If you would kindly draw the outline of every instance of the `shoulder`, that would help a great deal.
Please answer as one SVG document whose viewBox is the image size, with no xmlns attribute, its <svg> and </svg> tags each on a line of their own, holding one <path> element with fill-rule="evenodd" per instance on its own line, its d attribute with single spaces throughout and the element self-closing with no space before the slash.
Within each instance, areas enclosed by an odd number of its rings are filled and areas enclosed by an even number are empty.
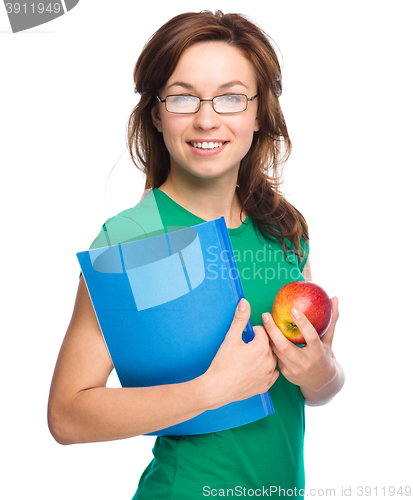
<svg viewBox="0 0 413 500">
<path fill-rule="evenodd" d="M 98 235 L 93 241 L 90 247 L 92 249 L 105 247 L 137 240 L 164 233 L 164 228 L 160 212 L 153 191 L 150 191 L 136 206 L 125 210 L 115 216 L 108 219 L 103 225 Z"/>
</svg>

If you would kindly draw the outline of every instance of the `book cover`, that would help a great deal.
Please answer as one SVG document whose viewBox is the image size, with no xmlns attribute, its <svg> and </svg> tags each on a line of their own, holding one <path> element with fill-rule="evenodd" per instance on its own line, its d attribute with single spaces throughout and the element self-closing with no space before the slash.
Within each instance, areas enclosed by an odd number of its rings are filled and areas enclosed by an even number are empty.
<svg viewBox="0 0 413 500">
<path fill-rule="evenodd" d="M 223 217 L 198 225 L 155 236 L 78 253 L 78 258 L 100 327 L 122 387 L 141 387 L 185 382 L 201 375 L 208 369 L 230 326 L 239 300 L 244 296 L 225 221 Z M 248 399 L 231 403 L 217 409 L 207 411 L 185 422 L 151 433 L 153 435 L 183 435 L 209 433 L 244 425 L 274 413 L 269 392 Z M 254 336 L 251 320 L 243 332 L 244 341 L 249 342 Z"/>
</svg>

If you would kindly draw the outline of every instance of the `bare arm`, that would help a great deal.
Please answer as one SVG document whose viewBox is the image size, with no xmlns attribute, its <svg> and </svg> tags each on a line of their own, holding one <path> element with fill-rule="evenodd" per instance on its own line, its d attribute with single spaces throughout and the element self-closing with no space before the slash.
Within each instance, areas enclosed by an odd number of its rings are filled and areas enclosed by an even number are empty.
<svg viewBox="0 0 413 500">
<path fill-rule="evenodd" d="M 313 281 L 312 278 L 311 267 L 310 263 L 310 259 L 308 258 L 305 266 L 302 273 L 305 280 L 308 281 Z"/>
<path fill-rule="evenodd" d="M 343 387 L 345 380 L 345 376 L 343 368 L 332 353 L 332 366 L 330 371 L 329 371 L 317 390 L 311 390 L 305 387 L 301 386 L 300 389 L 305 399 L 307 406 L 320 406 L 329 402 Z"/>
<path fill-rule="evenodd" d="M 221 406 L 233 400 L 243 399 L 266 391 L 279 375 L 275 369 L 276 359 L 272 352 L 266 335 L 257 335 L 253 342 L 247 345 L 242 342 L 242 333 L 250 314 L 249 304 L 246 311 L 236 311 L 233 324 L 211 366 L 204 375 L 186 383 L 140 388 L 107 388 L 106 383 L 113 366 L 101 333 L 84 281 L 83 276 L 80 281 L 73 315 L 59 354 L 50 390 L 48 410 L 48 420 L 51 433 L 60 444 L 67 444 L 122 439 L 155 431 L 185 421 L 207 410 Z"/>
</svg>

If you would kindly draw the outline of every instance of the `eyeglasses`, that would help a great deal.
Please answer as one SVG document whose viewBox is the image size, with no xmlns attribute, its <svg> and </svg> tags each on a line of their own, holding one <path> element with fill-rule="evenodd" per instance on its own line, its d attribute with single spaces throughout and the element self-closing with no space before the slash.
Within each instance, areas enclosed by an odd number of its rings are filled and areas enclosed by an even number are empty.
<svg viewBox="0 0 413 500">
<path fill-rule="evenodd" d="M 247 109 L 248 102 L 254 100 L 258 95 L 258 93 L 250 99 L 245 94 L 228 94 L 216 96 L 212 99 L 201 99 L 198 97 L 190 95 L 168 95 L 163 101 L 157 94 L 156 96 L 159 102 L 164 103 L 167 111 L 171 113 L 180 114 L 193 114 L 198 112 L 202 102 L 211 102 L 215 112 L 219 114 L 227 114 L 243 112 Z"/>
</svg>

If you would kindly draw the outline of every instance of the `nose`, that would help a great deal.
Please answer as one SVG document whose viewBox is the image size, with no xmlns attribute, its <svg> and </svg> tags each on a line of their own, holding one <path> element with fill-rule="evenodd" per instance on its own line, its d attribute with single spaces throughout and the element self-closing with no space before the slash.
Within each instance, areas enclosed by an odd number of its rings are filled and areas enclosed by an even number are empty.
<svg viewBox="0 0 413 500">
<path fill-rule="evenodd" d="M 214 111 L 211 101 L 204 101 L 200 103 L 200 108 L 194 116 L 194 124 L 195 128 L 206 130 L 217 128 L 220 126 L 221 122 L 219 114 Z"/>
</svg>

